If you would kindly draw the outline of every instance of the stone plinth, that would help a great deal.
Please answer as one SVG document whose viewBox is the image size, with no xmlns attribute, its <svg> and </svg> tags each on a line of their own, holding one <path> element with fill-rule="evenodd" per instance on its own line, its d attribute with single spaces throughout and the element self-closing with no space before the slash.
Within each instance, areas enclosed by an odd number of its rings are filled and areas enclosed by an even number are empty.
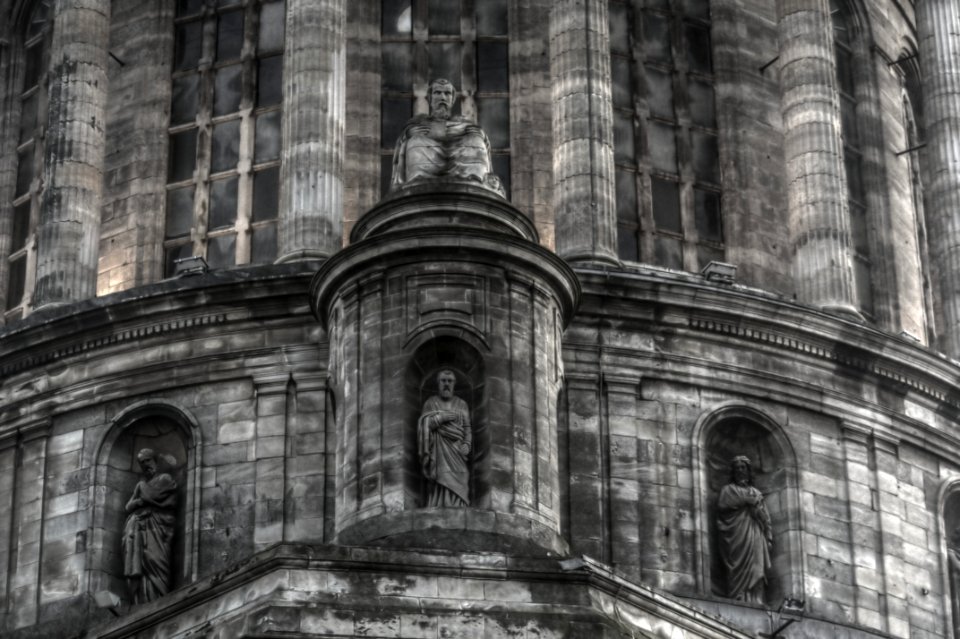
<svg viewBox="0 0 960 639">
<path fill-rule="evenodd" d="M 335 532 L 338 543 L 430 547 L 458 550 L 508 550 L 512 552 L 564 552 L 566 543 L 560 538 L 556 416 L 562 376 L 561 335 L 578 301 L 579 283 L 565 262 L 537 244 L 535 227 L 506 201 L 470 184 L 434 185 L 407 188 L 374 207 L 355 227 L 351 246 L 328 261 L 314 279 L 311 290 L 314 311 L 329 331 L 331 378 L 337 430 L 337 485 Z M 435 375 L 446 368 L 457 374 L 456 394 L 469 405 L 474 445 L 467 461 L 471 470 L 468 508 L 425 508 L 426 487 L 418 457 L 417 424 L 425 399 L 436 393 Z"/>
</svg>

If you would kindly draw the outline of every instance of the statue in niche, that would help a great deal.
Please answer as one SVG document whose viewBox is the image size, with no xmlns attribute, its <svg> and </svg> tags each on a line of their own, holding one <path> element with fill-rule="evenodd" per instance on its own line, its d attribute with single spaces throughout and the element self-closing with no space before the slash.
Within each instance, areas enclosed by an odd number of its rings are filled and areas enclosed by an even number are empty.
<svg viewBox="0 0 960 639">
<path fill-rule="evenodd" d="M 504 190 L 498 177 L 493 173 L 489 139 L 477 124 L 461 116 L 452 115 L 453 106 L 456 100 L 456 93 L 452 83 L 445 79 L 436 79 L 429 84 L 429 95 L 430 115 L 417 115 L 408 122 L 396 145 L 393 162 L 391 191 L 417 181 L 453 179 L 474 182 L 504 197 Z"/>
<path fill-rule="evenodd" d="M 124 527 L 122 546 L 125 578 L 134 604 L 148 603 L 169 592 L 172 570 L 172 546 L 176 520 L 177 484 L 170 474 L 158 472 L 158 456 L 152 449 L 144 448 L 136 455 L 144 474 L 125 507 L 128 514 Z"/>
<path fill-rule="evenodd" d="M 454 394 L 456 378 L 451 370 L 441 370 L 437 376 L 438 394 L 428 398 L 424 404 L 418 423 L 418 453 L 423 474 L 428 484 L 426 507 L 463 507 L 469 505 L 469 475 L 468 460 L 472 447 L 472 432 L 468 404 Z"/>
<path fill-rule="evenodd" d="M 749 457 L 737 456 L 731 462 L 731 481 L 721 489 L 717 503 L 720 558 L 727 574 L 727 596 L 737 600 L 764 604 L 767 580 L 766 575 L 771 565 L 770 552 L 773 538 L 771 520 L 765 505 L 762 493 L 753 485 L 752 469 Z"/>
</svg>

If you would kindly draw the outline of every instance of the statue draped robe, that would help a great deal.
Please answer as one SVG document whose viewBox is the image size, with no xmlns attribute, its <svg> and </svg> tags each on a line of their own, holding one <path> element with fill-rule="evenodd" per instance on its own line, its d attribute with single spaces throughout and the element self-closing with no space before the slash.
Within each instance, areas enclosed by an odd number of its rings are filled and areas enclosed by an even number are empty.
<svg viewBox="0 0 960 639">
<path fill-rule="evenodd" d="M 766 574 L 771 565 L 769 549 L 772 538 L 772 529 L 769 515 L 763 503 L 761 493 L 754 486 L 731 483 L 723 487 L 718 498 L 718 529 L 720 540 L 720 555 L 727 573 L 728 596 L 735 599 L 762 603 L 766 584 Z"/>
<path fill-rule="evenodd" d="M 130 585 L 134 603 L 139 604 L 151 601 L 167 593 L 170 588 L 172 544 L 176 521 L 177 484 L 168 473 L 158 473 L 152 479 L 139 481 L 131 499 L 139 497 L 144 503 L 128 515 L 125 523 L 122 544 L 124 563 L 124 576 Z"/>
<path fill-rule="evenodd" d="M 419 115 L 409 121 L 397 142 L 393 163 L 392 189 L 417 180 L 449 178 L 476 182 L 503 195 L 503 188 L 493 171 L 488 137 L 477 124 L 461 116 L 453 116 L 448 119 Z"/>
<path fill-rule="evenodd" d="M 426 506 L 449 507 L 463 507 L 469 504 L 469 469 L 467 463 L 469 452 L 472 448 L 472 432 L 468 407 L 465 401 L 456 396 L 446 401 L 437 396 L 432 396 L 425 403 L 418 424 L 418 452 L 424 477 L 428 480 L 429 486 Z M 456 413 L 456 420 L 450 420 L 443 416 L 447 412 Z M 459 450 L 461 443 L 465 444 L 466 454 Z"/>
</svg>

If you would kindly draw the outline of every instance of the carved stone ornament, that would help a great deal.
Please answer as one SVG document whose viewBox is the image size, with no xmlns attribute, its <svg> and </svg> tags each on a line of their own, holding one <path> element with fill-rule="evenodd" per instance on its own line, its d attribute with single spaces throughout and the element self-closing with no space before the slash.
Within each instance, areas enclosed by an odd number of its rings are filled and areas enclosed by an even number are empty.
<svg viewBox="0 0 960 639">
<path fill-rule="evenodd" d="M 773 539 L 771 521 L 761 493 L 753 484 L 751 464 L 748 457 L 738 456 L 732 460 L 731 467 L 732 480 L 721 489 L 717 505 L 717 522 L 720 556 L 727 578 L 727 596 L 733 599 L 755 603 L 765 603 L 767 573 L 771 566 L 770 551 Z"/>
<path fill-rule="evenodd" d="M 480 185 L 504 197 L 504 189 L 499 179 L 492 171 L 489 140 L 481 128 L 475 123 L 461 116 L 452 115 L 452 109 L 456 99 L 456 92 L 449 80 L 437 79 L 430 83 L 429 92 L 430 115 L 417 115 L 409 121 L 397 142 L 393 162 L 392 191 L 411 183 L 435 180 L 448 182 L 465 181 Z"/>
<path fill-rule="evenodd" d="M 172 570 L 172 545 L 176 524 L 177 484 L 170 474 L 158 472 L 158 456 L 152 449 L 144 448 L 136 455 L 144 474 L 125 507 L 127 514 L 122 540 L 122 551 L 124 566 L 124 574 L 133 603 L 140 604 L 152 601 L 167 593 L 170 589 Z"/>
<path fill-rule="evenodd" d="M 442 370 L 437 375 L 438 394 L 426 399 L 418 423 L 418 453 L 423 475 L 427 482 L 427 495 L 425 507 L 463 507 L 469 505 L 469 472 L 468 461 L 472 446 L 472 431 L 468 404 L 453 394 L 456 378 L 451 370 Z"/>
</svg>

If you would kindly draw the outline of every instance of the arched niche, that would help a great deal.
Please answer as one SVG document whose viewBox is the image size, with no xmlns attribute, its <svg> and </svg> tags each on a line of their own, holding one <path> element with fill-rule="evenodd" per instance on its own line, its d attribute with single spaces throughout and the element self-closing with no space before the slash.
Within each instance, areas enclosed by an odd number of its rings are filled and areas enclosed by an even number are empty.
<svg viewBox="0 0 960 639">
<path fill-rule="evenodd" d="M 939 536 L 940 540 L 944 598 L 943 607 L 947 627 L 951 629 L 953 637 L 960 638 L 960 478 L 954 478 L 943 485 L 940 492 L 940 513 L 939 524 L 941 528 Z"/>
<path fill-rule="evenodd" d="M 170 474 L 178 484 L 177 509 L 177 525 L 173 541 L 171 590 L 197 579 L 197 532 L 199 528 L 199 470 L 200 430 L 194 418 L 181 408 L 168 403 L 144 402 L 130 407 L 119 414 L 102 440 L 97 453 L 92 528 L 93 548 L 98 549 L 91 562 L 91 592 L 110 590 L 126 601 L 130 600 L 126 582 L 123 576 L 122 536 L 127 514 L 124 508 L 143 474 L 136 454 L 145 447 L 154 450 L 158 459 L 158 471 Z"/>
<path fill-rule="evenodd" d="M 425 340 L 416 347 L 409 361 L 406 378 L 406 423 L 410 424 L 409 434 L 405 439 L 408 452 L 407 458 L 413 460 L 413 464 L 407 466 L 406 490 L 413 503 L 421 507 L 426 501 L 426 483 L 423 479 L 418 458 L 416 440 L 417 423 L 425 401 L 431 396 L 437 394 L 437 375 L 441 371 L 449 368 L 456 376 L 455 394 L 466 402 L 470 410 L 471 425 L 473 430 L 473 444 L 470 456 L 470 507 L 490 508 L 488 468 L 489 435 L 486 425 L 487 400 L 485 391 L 484 362 L 479 350 L 464 338 L 450 335 L 438 335 Z"/>
<path fill-rule="evenodd" d="M 772 566 L 767 575 L 767 585 L 764 605 L 775 608 L 788 596 L 802 597 L 803 591 L 800 504 L 797 463 L 792 446 L 779 426 L 764 413 L 754 408 L 740 405 L 729 405 L 704 416 L 698 423 L 694 440 L 698 446 L 695 479 L 698 504 L 697 529 L 701 538 L 699 562 L 699 583 L 702 594 L 727 598 L 727 576 L 720 557 L 717 523 L 717 502 L 721 489 L 731 481 L 731 463 L 734 457 L 745 454 L 751 461 L 754 484 L 761 492 L 773 527 Z"/>
</svg>

